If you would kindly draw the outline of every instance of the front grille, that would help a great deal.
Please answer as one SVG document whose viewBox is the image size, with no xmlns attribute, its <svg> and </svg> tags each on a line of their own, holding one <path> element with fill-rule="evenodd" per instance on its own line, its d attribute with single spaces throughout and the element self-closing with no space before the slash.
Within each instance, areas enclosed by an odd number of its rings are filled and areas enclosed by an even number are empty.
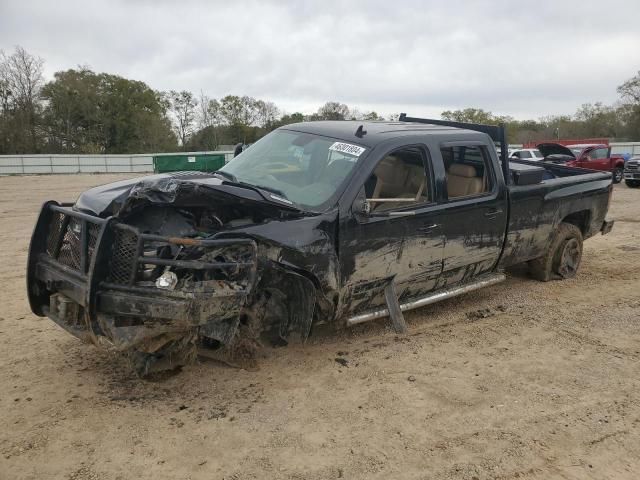
<svg viewBox="0 0 640 480">
<path fill-rule="evenodd" d="M 114 233 L 115 235 L 111 257 L 110 270 L 110 281 L 114 283 L 126 285 L 130 283 L 133 268 L 136 268 L 136 259 L 138 238 L 136 234 L 128 229 L 116 228 Z"/>
<path fill-rule="evenodd" d="M 89 222 L 71 214 L 66 214 L 61 211 L 51 211 L 51 218 L 49 224 L 46 248 L 47 255 L 56 260 L 61 264 L 80 272 L 86 274 L 94 255 L 101 228 L 100 224 Z M 86 235 L 86 243 L 83 250 L 83 235 Z"/>
<path fill-rule="evenodd" d="M 64 224 L 64 220 L 65 216 L 58 212 L 52 212 L 51 219 L 49 227 L 49 232 L 47 242 L 47 254 L 53 257 L 57 254 L 56 250 L 62 231 Z"/>
<path fill-rule="evenodd" d="M 627 164 L 626 169 L 629 170 L 637 171 L 640 170 L 640 165 L 638 164 Z"/>
<path fill-rule="evenodd" d="M 58 261 L 64 265 L 79 270 L 81 269 L 80 263 L 81 249 L 81 239 L 80 239 L 82 227 L 80 221 L 74 218 L 70 218 L 65 230 L 63 240 L 58 255 Z"/>
<path fill-rule="evenodd" d="M 155 290 L 155 281 L 166 269 L 176 273 L 183 285 L 190 285 L 205 281 L 213 281 L 220 280 L 243 283 L 253 278 L 253 269 L 256 263 L 256 243 L 248 239 L 219 239 L 173 238 L 144 233 L 126 224 L 113 224 L 113 241 L 109 257 L 109 271 L 107 283 L 120 286 L 151 287 Z"/>
<path fill-rule="evenodd" d="M 88 252 L 89 258 L 93 258 L 101 229 L 99 224 L 88 224 Z"/>
</svg>

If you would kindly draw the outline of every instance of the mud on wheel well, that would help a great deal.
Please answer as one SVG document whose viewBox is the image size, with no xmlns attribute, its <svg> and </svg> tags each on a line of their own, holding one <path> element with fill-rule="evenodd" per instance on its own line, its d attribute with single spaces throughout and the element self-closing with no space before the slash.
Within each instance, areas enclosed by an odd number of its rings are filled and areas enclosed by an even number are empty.
<svg viewBox="0 0 640 480">
<path fill-rule="evenodd" d="M 296 331 L 304 341 L 309 335 L 314 314 L 316 299 L 316 287 L 310 279 L 300 274 L 284 268 L 274 268 L 262 278 L 256 289 L 266 296 L 265 307 L 269 308 L 269 300 L 279 301 L 283 303 L 284 311 L 278 313 L 285 313 L 285 318 L 280 318 L 279 325 L 275 325 L 279 331 L 280 337 L 284 340 L 292 331 Z"/>
<path fill-rule="evenodd" d="M 583 210 L 581 211 L 572 213 L 563 218 L 561 222 L 566 223 L 572 224 L 578 227 L 583 235 L 586 235 L 589 225 L 591 216 L 591 212 L 588 210 Z"/>
</svg>

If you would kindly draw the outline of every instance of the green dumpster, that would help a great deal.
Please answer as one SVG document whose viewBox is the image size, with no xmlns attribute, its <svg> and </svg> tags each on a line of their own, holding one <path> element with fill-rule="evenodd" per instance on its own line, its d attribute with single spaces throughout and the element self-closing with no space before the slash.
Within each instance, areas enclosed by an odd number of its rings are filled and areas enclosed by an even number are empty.
<svg viewBox="0 0 640 480">
<path fill-rule="evenodd" d="M 215 171 L 225 165 L 225 154 L 193 153 L 184 153 L 186 154 L 174 153 L 176 154 L 157 155 L 153 157 L 154 173 L 161 173 L 179 171 L 199 171 L 210 172 Z"/>
</svg>

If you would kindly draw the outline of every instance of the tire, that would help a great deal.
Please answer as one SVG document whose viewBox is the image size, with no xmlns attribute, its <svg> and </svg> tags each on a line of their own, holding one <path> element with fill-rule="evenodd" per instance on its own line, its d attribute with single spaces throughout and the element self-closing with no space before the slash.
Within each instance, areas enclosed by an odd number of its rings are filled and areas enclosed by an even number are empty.
<svg viewBox="0 0 640 480">
<path fill-rule="evenodd" d="M 621 182 L 624 176 L 624 169 L 620 167 L 616 167 L 612 172 L 612 183 L 617 184 Z"/>
<path fill-rule="evenodd" d="M 575 277 L 579 268 L 582 256 L 583 242 L 583 237 L 579 228 L 573 224 L 565 223 L 560 223 L 554 234 L 553 238 L 548 247 L 546 252 L 543 256 L 529 262 L 530 272 L 533 278 L 544 282 L 556 279 L 567 279 Z"/>
<path fill-rule="evenodd" d="M 625 180 L 625 184 L 630 188 L 636 188 L 640 187 L 640 181 L 629 180 Z"/>
<path fill-rule="evenodd" d="M 164 372 L 177 371 L 182 367 L 195 362 L 197 354 L 195 343 L 197 336 L 195 329 L 193 331 L 185 333 L 183 337 L 167 342 L 160 348 L 152 352 L 148 352 L 138 349 L 131 350 L 126 353 L 131 367 L 140 378 L 149 378 L 156 374 Z"/>
</svg>

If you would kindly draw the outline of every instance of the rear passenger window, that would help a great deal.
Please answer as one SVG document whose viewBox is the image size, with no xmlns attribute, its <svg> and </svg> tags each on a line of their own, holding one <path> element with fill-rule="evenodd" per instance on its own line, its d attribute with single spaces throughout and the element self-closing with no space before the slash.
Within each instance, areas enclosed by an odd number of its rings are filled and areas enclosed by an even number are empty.
<svg viewBox="0 0 640 480">
<path fill-rule="evenodd" d="M 457 199 L 482 195 L 493 190 L 493 180 L 492 171 L 489 165 L 489 158 L 485 149 L 477 146 L 458 146 L 454 147 L 443 147 L 441 151 L 446 171 L 448 199 Z"/>
<path fill-rule="evenodd" d="M 433 200 L 430 178 L 426 173 L 427 158 L 426 153 L 421 147 L 408 147 L 393 151 L 379 162 L 373 173 L 365 184 L 365 192 L 372 211 L 380 211 L 397 209 L 417 204 L 428 203 Z"/>
</svg>

